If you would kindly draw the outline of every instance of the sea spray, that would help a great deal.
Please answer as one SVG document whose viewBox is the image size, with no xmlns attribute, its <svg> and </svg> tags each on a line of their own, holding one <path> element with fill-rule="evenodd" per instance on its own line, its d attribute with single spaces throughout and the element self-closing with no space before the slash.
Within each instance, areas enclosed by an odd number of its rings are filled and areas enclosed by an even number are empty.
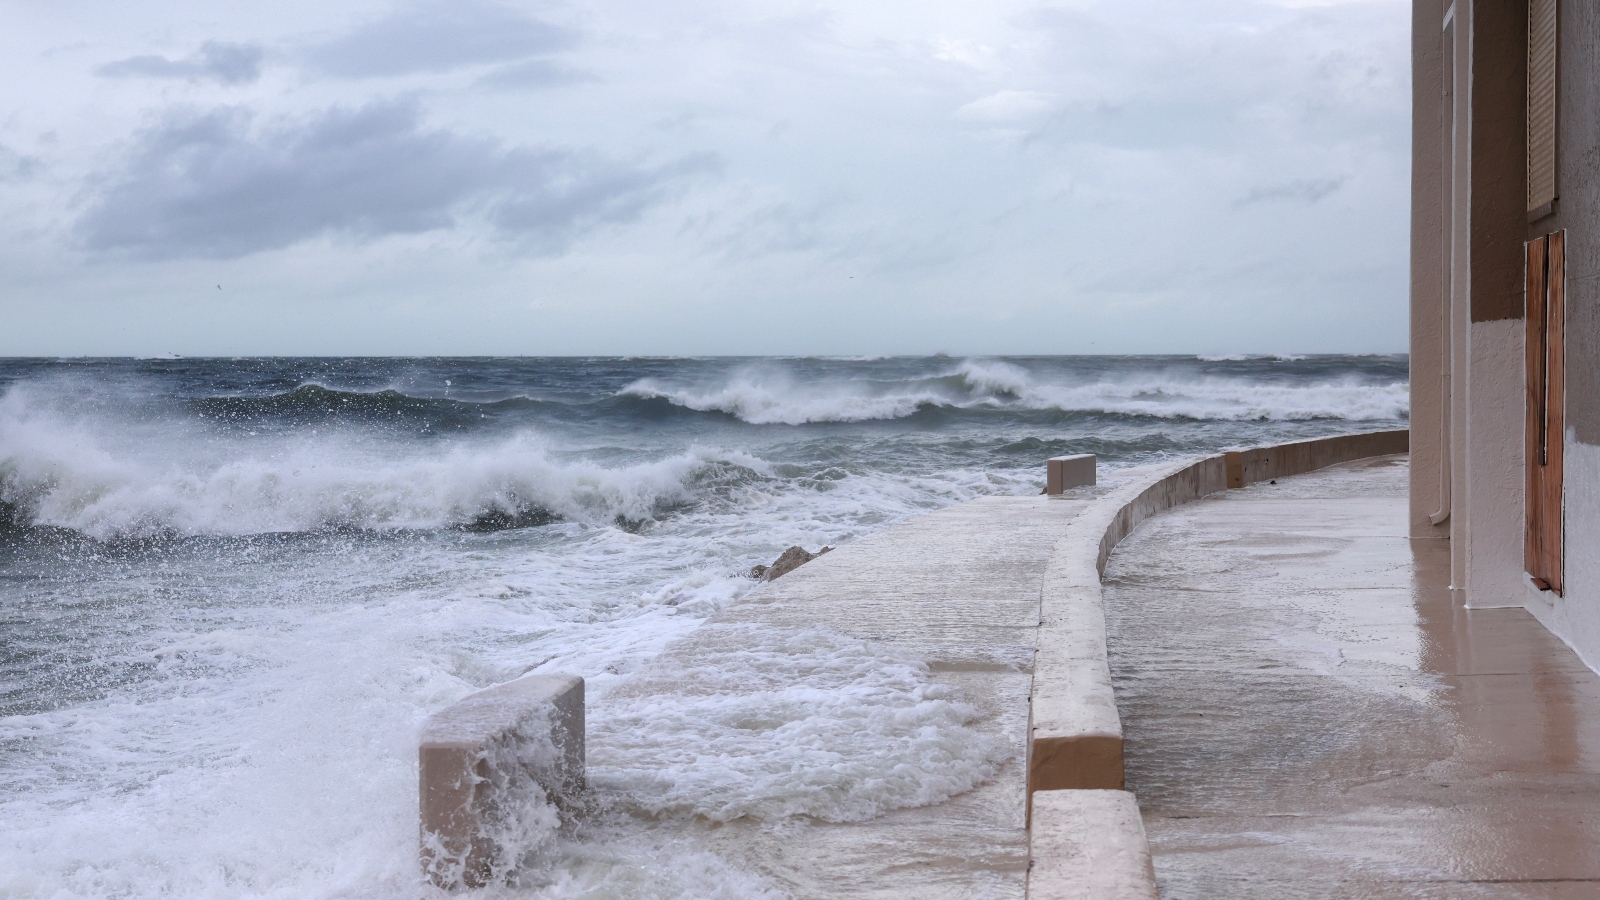
<svg viewBox="0 0 1600 900">
<path fill-rule="evenodd" d="M 1317 379 L 1273 380 L 1198 373 L 1176 367 L 1147 369 L 1085 379 L 1040 377 L 1015 364 L 991 360 L 967 360 L 945 372 L 890 382 L 860 378 L 799 382 L 763 367 L 737 369 L 716 385 L 675 386 L 657 379 L 642 379 L 624 388 L 622 394 L 649 399 L 659 398 L 691 410 L 723 412 L 751 424 L 842 423 L 905 418 L 931 407 L 970 410 L 1004 409 L 1224 421 L 1297 421 L 1316 420 L 1387 421 L 1405 418 L 1410 398 L 1405 382 L 1378 383 L 1348 375 Z M 1244 361 L 1244 357 L 1207 358 L 1207 362 Z"/>
<path fill-rule="evenodd" d="M 206 433 L 203 424 L 190 422 L 182 432 L 157 438 L 115 418 L 75 416 L 30 407 L 22 391 L 0 398 L 0 497 L 13 524 L 60 527 L 103 539 L 169 533 L 185 535 L 234 535 L 341 528 L 424 529 L 492 523 L 511 525 L 566 520 L 589 522 L 644 521 L 695 498 L 696 490 L 770 478 L 770 465 L 747 453 L 693 448 L 656 461 L 621 467 L 552 459 L 543 440 L 532 431 L 472 444 L 378 445 L 356 434 L 283 435 L 252 441 Z M 127 449 L 141 441 L 165 446 L 142 452 Z M 204 454 L 180 448 L 183 444 L 206 446 Z"/>
<path fill-rule="evenodd" d="M 921 659 L 812 628 L 755 636 L 686 676 L 653 707 L 630 698 L 630 684 L 659 653 L 759 587 L 743 574 L 791 545 L 839 545 L 924 512 L 985 495 L 1038 493 L 1047 456 L 1096 451 L 1107 469 L 1221 448 L 1405 425 L 1406 362 L 1403 357 L 1308 357 L 1304 359 L 1034 358 L 395 360 L 0 360 L 0 556 L 0 897 L 429 898 L 417 855 L 416 740 L 424 718 L 474 690 L 534 671 L 576 672 L 587 679 L 597 816 L 581 830 L 533 833 L 542 853 L 525 886 L 498 896 L 770 897 L 782 891 L 704 838 L 727 818 L 776 831 L 941 801 L 1014 761 L 970 726 L 973 711 L 929 676 Z M 724 767 L 695 748 L 725 749 Z"/>
</svg>

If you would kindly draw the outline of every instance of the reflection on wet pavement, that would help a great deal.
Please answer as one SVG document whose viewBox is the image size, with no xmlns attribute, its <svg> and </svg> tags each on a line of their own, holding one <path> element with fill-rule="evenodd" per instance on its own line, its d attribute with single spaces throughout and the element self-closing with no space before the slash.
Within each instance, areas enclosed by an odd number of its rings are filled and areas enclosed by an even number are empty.
<svg viewBox="0 0 1600 900">
<path fill-rule="evenodd" d="M 1448 548 L 1444 541 L 1409 541 L 1406 534 L 1406 462 L 1393 456 L 1234 491 L 1154 517 L 1119 546 L 1105 575 L 1112 671 L 1127 738 L 1127 785 L 1140 799 L 1164 898 L 1321 897 L 1600 897 L 1600 679 L 1522 609 L 1462 610 L 1448 591 Z"/>
</svg>

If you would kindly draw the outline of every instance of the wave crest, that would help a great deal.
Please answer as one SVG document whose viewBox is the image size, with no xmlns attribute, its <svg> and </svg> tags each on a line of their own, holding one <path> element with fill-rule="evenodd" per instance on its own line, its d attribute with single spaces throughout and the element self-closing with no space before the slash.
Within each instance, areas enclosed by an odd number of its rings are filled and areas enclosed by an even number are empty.
<svg viewBox="0 0 1600 900">
<path fill-rule="evenodd" d="M 124 423 L 93 419 L 70 420 L 30 402 L 24 391 L 12 390 L 0 402 L 0 511 L 17 526 L 54 526 L 102 539 L 164 535 L 237 535 L 347 528 L 383 530 L 517 527 L 561 520 L 597 523 L 646 521 L 727 485 L 769 477 L 768 464 L 750 454 L 696 449 L 660 460 L 615 468 L 553 459 L 535 435 L 524 432 L 499 441 L 419 448 L 376 447 L 336 436 L 216 447 L 214 436 L 153 431 Z"/>
<path fill-rule="evenodd" d="M 1276 381 L 1257 378 L 1194 375 L 1180 371 L 1149 371 L 1083 381 L 1049 380 L 1007 361 L 968 359 L 946 373 L 897 381 L 845 380 L 799 383 L 788 372 L 757 368 L 739 370 L 717 385 L 671 385 L 652 378 L 637 381 L 620 391 L 623 396 L 662 400 L 693 411 L 726 413 L 750 424 L 801 424 L 900 419 L 932 406 L 967 410 L 1004 409 L 1225 421 L 1291 421 L 1321 419 L 1368 421 L 1406 419 L 1409 409 L 1409 390 L 1406 382 L 1377 383 L 1347 376 L 1318 381 Z"/>
</svg>

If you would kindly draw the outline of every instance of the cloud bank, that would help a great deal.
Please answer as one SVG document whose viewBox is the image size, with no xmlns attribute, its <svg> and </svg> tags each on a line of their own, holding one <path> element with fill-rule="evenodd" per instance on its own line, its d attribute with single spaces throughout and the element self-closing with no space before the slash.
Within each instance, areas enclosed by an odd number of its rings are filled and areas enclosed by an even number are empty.
<svg viewBox="0 0 1600 900">
<path fill-rule="evenodd" d="M 225 85 L 247 84 L 259 79 L 264 51 L 257 45 L 207 41 L 190 57 L 176 60 L 156 55 L 134 56 L 102 65 L 95 70 L 98 75 L 109 78 L 130 78 L 181 79 L 189 81 L 210 81 Z"/>
<path fill-rule="evenodd" d="M 345 4 L 291 0 L 248 8 L 175 0 L 171 4 L 106 6 L 88 19 L 59 4 L 21 5 L 8 22 L 0 72 L 0 353 L 967 353 L 1395 351 L 1405 346 L 1410 13 L 1404 0 L 994 0 L 883 0 L 869 4 L 824 0 L 358 0 Z"/>
<path fill-rule="evenodd" d="M 313 66 L 331 75 L 350 78 L 370 78 L 452 70 L 460 67 L 520 60 L 571 48 L 578 40 L 575 32 L 549 23 L 510 6 L 461 0 L 403 7 L 308 50 L 305 56 Z"/>
<path fill-rule="evenodd" d="M 657 166 L 626 165 L 596 154 L 562 149 L 503 145 L 498 141 L 425 126 L 415 99 L 348 108 L 336 107 L 305 117 L 262 124 L 249 111 L 235 107 L 170 114 L 135 138 L 121 167 L 103 177 L 104 185 L 77 225 L 81 238 L 89 249 L 123 251 L 153 259 L 192 257 L 232 258 L 330 235 L 359 240 L 450 229 L 473 216 L 504 237 L 529 239 L 543 252 L 559 252 L 576 236 L 603 224 L 627 221 L 663 197 L 683 178 L 715 168 L 713 157 L 692 157 Z"/>
</svg>

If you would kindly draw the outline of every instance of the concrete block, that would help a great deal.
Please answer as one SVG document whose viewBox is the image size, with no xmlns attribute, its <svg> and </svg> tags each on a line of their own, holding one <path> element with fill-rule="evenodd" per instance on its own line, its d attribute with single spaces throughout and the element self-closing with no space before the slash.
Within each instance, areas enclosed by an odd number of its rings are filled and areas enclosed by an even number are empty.
<svg viewBox="0 0 1600 900">
<path fill-rule="evenodd" d="M 1058 495 L 1074 487 L 1095 485 L 1097 460 L 1095 454 L 1080 454 L 1069 456 L 1050 458 L 1047 462 L 1047 479 L 1046 494 Z"/>
<path fill-rule="evenodd" d="M 1134 795 L 1120 790 L 1066 790 L 1036 792 L 1030 834 L 1030 865 L 1026 892 L 1029 900 L 1156 900 L 1158 893 L 1148 844 Z"/>
<path fill-rule="evenodd" d="M 530 676 L 480 691 L 431 716 L 424 725 L 419 748 L 419 795 L 422 865 L 427 876 L 439 887 L 480 887 L 507 873 L 517 863 L 507 845 L 518 842 L 520 834 L 556 820 L 548 802 L 571 803 L 585 788 L 584 681 L 573 675 Z"/>
</svg>

